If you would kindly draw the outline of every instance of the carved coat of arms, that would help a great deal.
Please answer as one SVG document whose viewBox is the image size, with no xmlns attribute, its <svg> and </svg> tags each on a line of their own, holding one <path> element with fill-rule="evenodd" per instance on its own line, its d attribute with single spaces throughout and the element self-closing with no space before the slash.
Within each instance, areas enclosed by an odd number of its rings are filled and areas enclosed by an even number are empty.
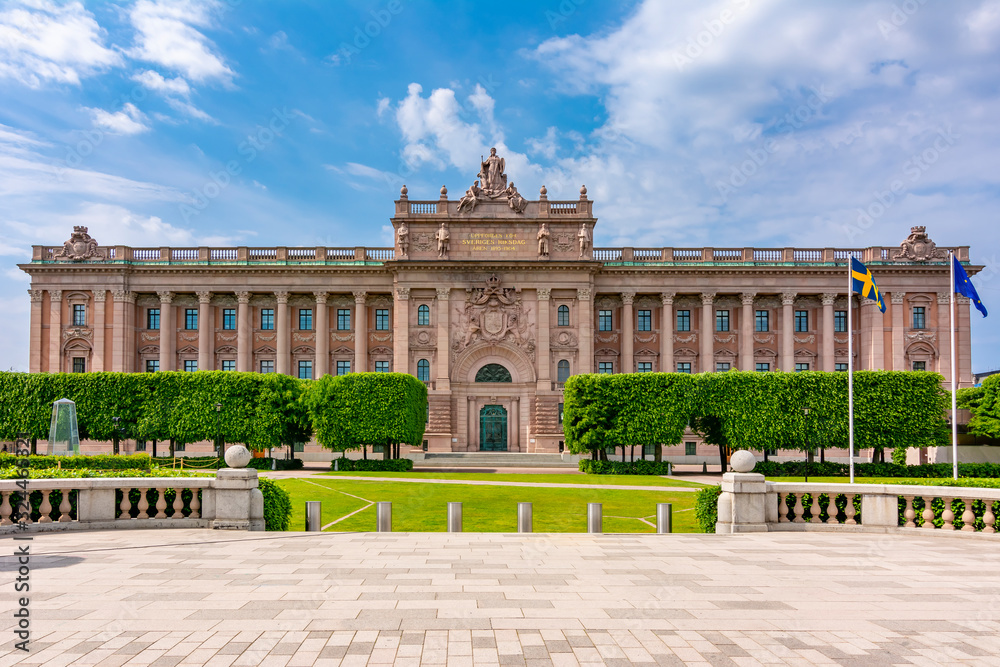
<svg viewBox="0 0 1000 667">
<path fill-rule="evenodd" d="M 452 353 L 457 354 L 477 342 L 496 343 L 507 340 L 512 342 L 523 349 L 533 358 L 534 343 L 530 336 L 528 318 L 528 311 L 514 289 L 501 287 L 501 279 L 493 274 L 487 281 L 486 287 L 473 290 L 464 305 L 458 309 L 460 324 L 452 348 Z"/>
<path fill-rule="evenodd" d="M 936 248 L 936 244 L 928 237 L 925 226 L 916 226 L 911 228 L 911 232 L 907 239 L 901 244 L 900 249 L 891 256 L 894 261 L 916 261 L 920 262 L 938 259 L 946 259 L 948 255 L 946 250 Z"/>
<path fill-rule="evenodd" d="M 70 261 L 81 261 L 96 258 L 101 258 L 101 254 L 99 250 L 97 241 L 88 234 L 88 228 L 85 226 L 74 226 L 70 239 L 63 243 L 63 249 L 53 254 L 55 260 Z"/>
</svg>

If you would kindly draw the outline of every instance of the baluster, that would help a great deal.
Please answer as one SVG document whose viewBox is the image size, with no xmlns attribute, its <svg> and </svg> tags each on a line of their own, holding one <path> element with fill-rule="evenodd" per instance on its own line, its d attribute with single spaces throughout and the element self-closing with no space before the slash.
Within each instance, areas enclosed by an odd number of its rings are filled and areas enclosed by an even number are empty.
<svg viewBox="0 0 1000 667">
<path fill-rule="evenodd" d="M 165 508 L 167 507 L 165 495 L 166 489 L 157 489 L 158 496 L 156 504 L 156 508 L 157 512 L 155 516 L 156 519 L 162 519 L 166 518 Z"/>
<path fill-rule="evenodd" d="M 60 515 L 58 521 L 59 522 L 71 522 L 71 515 L 72 507 L 70 499 L 71 490 L 66 489 L 62 491 L 62 497 L 59 508 Z"/>
<path fill-rule="evenodd" d="M 828 517 L 826 521 L 827 524 L 838 524 L 838 509 L 836 504 L 837 494 L 831 493 L 829 496 L 829 500 L 827 508 Z"/>
<path fill-rule="evenodd" d="M 810 521 L 813 523 L 820 523 L 819 519 L 822 511 L 821 503 L 819 494 L 815 493 L 813 496 L 813 500 L 810 509 Z"/>
<path fill-rule="evenodd" d="M 913 506 L 914 496 L 905 496 L 906 506 L 904 512 L 904 517 L 906 520 L 904 527 L 909 528 L 915 528 L 916 526 L 914 519 L 916 515 Z"/>
<path fill-rule="evenodd" d="M 968 498 L 963 498 L 962 501 L 964 503 L 965 507 L 962 517 L 963 526 L 961 530 L 964 532 L 975 532 L 975 515 L 973 509 L 973 505 L 974 499 Z"/>
<path fill-rule="evenodd" d="M 129 496 L 131 488 L 122 488 L 123 498 L 120 505 L 121 515 L 120 513 L 119 519 L 127 520 L 131 518 L 130 513 L 131 507 L 131 503 Z"/>
<path fill-rule="evenodd" d="M 784 493 L 779 493 L 779 523 L 789 522 L 788 515 L 787 495 Z"/>
<path fill-rule="evenodd" d="M 190 505 L 191 512 L 190 513 L 189 518 L 193 518 L 195 519 L 199 518 L 199 513 L 198 511 L 200 507 L 199 494 L 199 490 L 200 489 L 196 488 L 191 489 L 192 493 L 192 499 Z"/>
<path fill-rule="evenodd" d="M 925 529 L 935 529 L 934 522 L 934 511 L 932 505 L 933 498 L 923 497 L 924 502 L 925 504 L 923 512 L 922 510 L 923 523 L 921 527 Z"/>
<path fill-rule="evenodd" d="M 945 530 L 954 530 L 954 514 L 952 507 L 953 498 L 947 498 L 947 497 L 943 499 L 944 501 L 944 509 L 942 515 L 943 522 L 942 529 Z"/>
<path fill-rule="evenodd" d="M 803 516 L 804 515 L 803 500 L 804 493 L 796 493 L 796 500 L 793 511 L 793 523 L 805 523 Z"/>
<path fill-rule="evenodd" d="M 856 525 L 857 523 L 855 519 L 856 511 L 854 505 L 855 494 L 845 494 L 846 503 L 845 506 L 845 515 L 846 513 L 845 525 Z"/>
<path fill-rule="evenodd" d="M 46 490 L 42 490 L 42 499 L 39 511 L 40 513 L 39 523 L 52 523 L 51 515 L 52 509 L 49 496 L 52 491 Z"/>
<path fill-rule="evenodd" d="M 31 516 L 32 512 L 30 498 L 30 492 L 26 491 L 22 491 L 19 495 L 20 500 L 18 504 L 18 508 L 20 512 L 18 519 L 18 523 L 22 523 L 26 525 L 30 525 L 34 523 Z"/>
<path fill-rule="evenodd" d="M 10 502 L 11 492 L 6 493 L 0 493 L 2 496 L 2 504 L 0 504 L 0 526 L 7 525 L 13 525 L 10 517 L 12 513 L 12 509 Z"/>
<path fill-rule="evenodd" d="M 149 505 L 146 497 L 147 489 L 143 488 L 139 488 L 139 497 L 138 508 L 139 512 L 137 518 L 140 519 L 148 519 L 149 517 L 147 512 Z"/>
<path fill-rule="evenodd" d="M 172 504 L 173 510 L 172 519 L 179 519 L 183 518 L 183 506 L 182 489 L 175 489 L 175 499 Z"/>
<path fill-rule="evenodd" d="M 985 526 L 982 532 L 985 533 L 995 533 L 995 527 L 994 529 L 996 518 L 993 509 L 993 501 L 988 499 L 984 501 L 985 506 L 984 521 Z"/>
</svg>

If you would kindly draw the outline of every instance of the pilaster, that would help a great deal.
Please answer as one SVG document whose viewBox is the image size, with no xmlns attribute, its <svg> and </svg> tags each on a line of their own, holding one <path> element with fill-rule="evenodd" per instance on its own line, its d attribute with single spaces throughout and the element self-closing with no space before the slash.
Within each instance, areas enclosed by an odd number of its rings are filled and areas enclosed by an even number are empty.
<svg viewBox="0 0 1000 667">
<path fill-rule="evenodd" d="M 394 290 L 393 329 L 393 368 L 395 372 L 409 373 L 409 298 L 410 288 L 397 286 Z"/>
<path fill-rule="evenodd" d="M 891 315 L 892 329 L 891 333 L 892 339 L 892 365 L 891 370 L 896 371 L 908 370 L 905 366 L 904 334 L 905 328 L 905 292 L 891 292 Z"/>
<path fill-rule="evenodd" d="M 236 291 L 238 301 L 237 318 L 237 371 L 242 372 L 251 372 L 252 354 L 252 337 L 250 311 L 249 303 L 251 295 L 250 291 Z"/>
<path fill-rule="evenodd" d="M 660 297 L 662 305 L 659 338 L 659 353 L 660 357 L 659 372 L 675 372 L 673 349 L 673 329 L 674 325 L 673 304 L 675 293 L 661 293 Z"/>
<path fill-rule="evenodd" d="M 594 316 L 591 298 L 592 293 L 591 288 L 578 288 L 577 293 L 580 328 L 579 353 L 580 373 L 592 373 L 594 368 L 594 342 L 593 338 Z"/>
<path fill-rule="evenodd" d="M 328 292 L 323 291 L 313 292 L 316 300 L 315 345 L 314 378 L 318 379 L 329 373 L 329 364 L 330 360 L 329 349 L 330 338 L 329 321 Z"/>
<path fill-rule="evenodd" d="M 275 291 L 275 297 L 277 302 L 276 315 L 276 373 L 290 375 L 290 344 L 291 326 L 288 305 L 288 291 Z"/>
<path fill-rule="evenodd" d="M 956 352 L 958 368 L 958 388 L 965 388 L 973 386 L 974 380 L 972 373 L 971 356 L 971 299 L 960 295 L 956 295 L 956 335 Z"/>
<path fill-rule="evenodd" d="M 795 292 L 784 292 L 782 295 L 782 335 L 780 365 L 780 369 L 784 371 L 794 371 L 794 301 L 797 295 Z"/>
<path fill-rule="evenodd" d="M 48 370 L 51 374 L 63 371 L 62 364 L 61 346 L 62 330 L 62 290 L 52 290 L 49 292 L 50 298 L 49 339 L 49 366 Z"/>
<path fill-rule="evenodd" d="M 159 368 L 162 372 L 175 370 L 175 362 L 176 356 L 175 352 L 176 334 L 174 322 L 173 292 L 167 291 L 159 291 L 158 295 L 160 299 L 160 353 Z M 116 303 L 115 324 L 115 344 L 117 346 L 119 321 Z M 113 353 L 116 366 L 118 363 L 118 352 Z"/>
<path fill-rule="evenodd" d="M 950 349 L 951 341 L 950 320 L 950 305 L 951 293 L 938 293 L 936 309 L 938 351 L 938 372 L 944 377 L 946 386 L 950 386 L 951 380 L 951 362 Z"/>
<path fill-rule="evenodd" d="M 214 370 L 213 338 L 214 328 L 211 305 L 210 305 L 212 293 L 208 291 L 197 292 L 199 301 L 198 336 L 198 370 Z"/>
<path fill-rule="evenodd" d="M 450 316 L 450 298 L 451 288 L 436 288 L 437 306 L 437 336 L 436 359 L 436 391 L 450 391 L 450 353 L 449 338 Z"/>
<path fill-rule="evenodd" d="M 537 390 L 542 391 L 551 391 L 550 332 L 550 325 L 551 307 L 550 296 L 551 292 L 550 288 L 537 288 L 537 302 L 538 331 L 536 348 L 538 369 Z"/>
<path fill-rule="evenodd" d="M 714 372 L 715 368 L 714 363 L 714 315 L 713 308 L 715 297 L 715 293 L 701 293 L 702 307 L 702 320 L 699 335 L 700 342 L 701 372 Z"/>
<path fill-rule="evenodd" d="M 112 357 L 111 370 L 115 372 L 128 372 L 130 367 L 127 363 L 129 350 L 128 339 L 130 334 L 134 339 L 134 332 L 129 331 L 129 323 L 128 310 L 130 304 L 134 304 L 135 295 L 128 291 L 116 289 L 113 293 L 114 311 L 114 319 L 112 345 Z M 161 330 L 161 341 L 164 335 Z M 163 323 L 161 314 L 161 328 Z"/>
<path fill-rule="evenodd" d="M 368 369 L 368 333 L 366 295 L 368 294 L 364 291 L 355 291 L 353 294 L 355 298 L 355 362 L 353 368 L 354 372 L 366 372 Z"/>
<path fill-rule="evenodd" d="M 740 369 L 744 371 L 755 371 L 754 352 L 754 332 L 755 324 L 754 301 L 757 293 L 751 292 L 746 292 L 741 294 L 742 311 L 741 316 L 740 339 Z"/>
<path fill-rule="evenodd" d="M 636 292 L 622 292 L 620 296 L 622 300 L 622 321 L 621 372 L 626 373 L 631 373 L 635 371 L 634 360 L 634 328 L 633 319 L 634 313 L 633 304 Z"/>
<path fill-rule="evenodd" d="M 824 293 L 821 298 L 822 300 L 822 315 L 821 330 L 822 334 L 821 357 L 821 370 L 830 372 L 835 370 L 835 321 L 834 306 L 838 295 L 834 293 Z"/>
<path fill-rule="evenodd" d="M 42 318 L 43 312 L 44 290 L 28 289 L 31 304 L 30 317 L 29 365 L 29 371 L 33 373 L 41 372 L 42 346 L 43 342 L 42 337 Z"/>
</svg>

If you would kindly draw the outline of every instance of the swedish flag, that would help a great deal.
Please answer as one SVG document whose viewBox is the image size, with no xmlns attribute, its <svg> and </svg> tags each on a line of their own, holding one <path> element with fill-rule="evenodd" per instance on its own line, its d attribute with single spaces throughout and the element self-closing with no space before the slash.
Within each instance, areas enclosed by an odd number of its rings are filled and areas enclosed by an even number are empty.
<svg viewBox="0 0 1000 667">
<path fill-rule="evenodd" d="M 853 291 L 858 293 L 862 296 L 876 302 L 882 313 L 885 313 L 886 307 L 881 294 L 876 286 L 874 278 L 870 270 L 858 260 L 852 257 L 851 262 L 851 268 Z"/>
<path fill-rule="evenodd" d="M 970 298 L 975 306 L 982 314 L 985 318 L 988 312 L 982 303 L 976 290 L 971 282 L 967 273 L 955 256 L 953 256 L 954 272 L 955 283 L 954 288 L 954 292 Z"/>
</svg>

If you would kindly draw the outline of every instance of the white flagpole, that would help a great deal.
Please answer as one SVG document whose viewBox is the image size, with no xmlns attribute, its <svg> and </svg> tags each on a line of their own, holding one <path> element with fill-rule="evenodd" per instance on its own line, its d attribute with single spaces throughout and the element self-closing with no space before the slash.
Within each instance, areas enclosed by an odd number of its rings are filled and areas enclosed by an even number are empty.
<svg viewBox="0 0 1000 667">
<path fill-rule="evenodd" d="M 847 299 L 848 359 L 849 399 L 849 453 L 850 483 L 854 484 L 854 439 L 853 398 L 853 328 L 852 324 L 853 294 L 852 261 L 850 254 L 848 254 L 848 286 Z"/>
<path fill-rule="evenodd" d="M 957 377 L 958 371 L 956 361 L 955 303 L 955 284 L 954 255 L 953 251 L 949 251 L 951 285 L 949 290 L 950 298 L 950 326 L 951 382 L 952 394 L 951 398 L 952 406 L 952 443 L 953 465 L 953 478 L 958 480 L 958 455 L 957 432 Z"/>
</svg>

